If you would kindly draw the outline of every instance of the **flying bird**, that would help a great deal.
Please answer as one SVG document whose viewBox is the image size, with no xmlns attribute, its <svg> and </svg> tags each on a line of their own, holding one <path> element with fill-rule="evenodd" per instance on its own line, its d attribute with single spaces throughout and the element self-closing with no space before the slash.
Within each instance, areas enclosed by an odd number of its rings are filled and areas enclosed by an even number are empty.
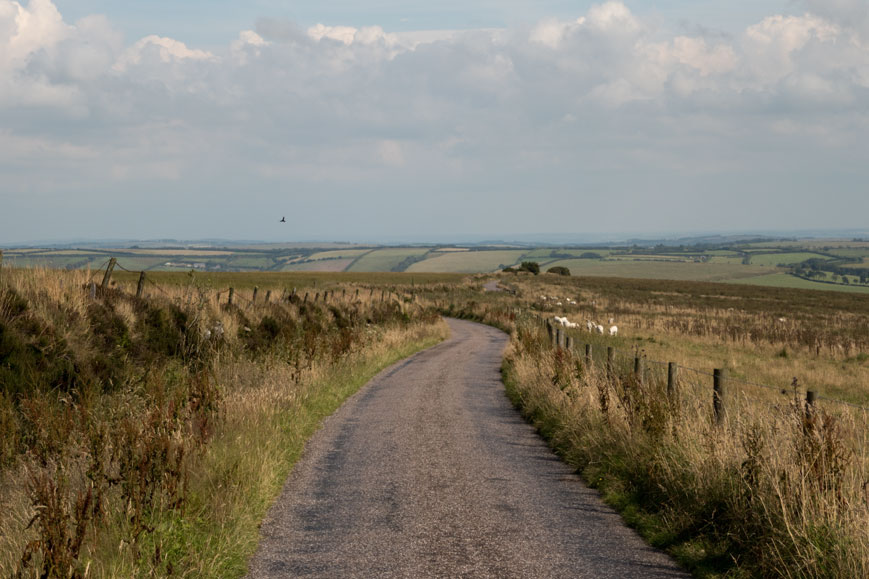
<svg viewBox="0 0 869 579">
<path fill-rule="evenodd" d="M 283 218 L 280 220 L 281 223 L 285 223 L 286 221 L 285 217 L 281 217 Z"/>
</svg>

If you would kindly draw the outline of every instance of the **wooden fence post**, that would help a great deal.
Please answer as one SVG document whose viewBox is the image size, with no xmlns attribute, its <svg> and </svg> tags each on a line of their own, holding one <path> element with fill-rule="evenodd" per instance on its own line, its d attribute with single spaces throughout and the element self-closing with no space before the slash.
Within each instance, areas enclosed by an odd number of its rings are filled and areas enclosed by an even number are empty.
<svg viewBox="0 0 869 579">
<path fill-rule="evenodd" d="M 108 285 L 110 281 L 113 269 L 117 263 L 116 258 L 112 257 L 109 261 L 101 286 L 103 290 L 107 289 Z"/>
<path fill-rule="evenodd" d="M 305 292 L 304 299 L 303 298 L 303 303 L 304 305 L 307 301 L 308 297 L 308 292 Z"/>
<path fill-rule="evenodd" d="M 137 286 L 136 295 L 137 298 L 142 298 L 144 287 L 146 274 L 143 270 L 140 274 Z"/>
<path fill-rule="evenodd" d="M 809 390 L 806 393 L 805 408 L 806 420 L 810 420 L 814 412 L 814 405 L 816 398 L 816 392 Z"/>
<path fill-rule="evenodd" d="M 614 348 L 611 346 L 607 346 L 607 357 L 606 368 L 607 376 L 610 380 L 614 378 Z"/>
<path fill-rule="evenodd" d="M 561 350 L 564 346 L 564 332 L 562 328 L 557 328 L 556 331 L 556 346 Z"/>
<path fill-rule="evenodd" d="M 634 357 L 634 373 L 635 379 L 639 382 L 643 382 L 644 376 L 644 372 L 643 361 L 641 357 Z"/>
<path fill-rule="evenodd" d="M 672 399 L 675 393 L 675 386 L 677 374 L 677 364 L 673 362 L 669 362 L 668 365 L 667 393 L 668 397 Z"/>
<path fill-rule="evenodd" d="M 267 290 L 265 296 L 265 303 L 270 303 L 271 291 L 272 290 Z"/>
<path fill-rule="evenodd" d="M 258 292 L 258 286 L 254 286 L 253 290 L 252 303 L 255 304 L 257 300 Z"/>
<path fill-rule="evenodd" d="M 574 338 L 570 336 L 566 336 L 566 349 L 572 352 L 574 348 Z"/>
<path fill-rule="evenodd" d="M 585 363 L 588 368 L 590 368 L 592 364 L 592 345 L 590 344 L 585 344 Z"/>
<path fill-rule="evenodd" d="M 230 307 L 233 303 L 234 293 L 234 288 L 230 287 L 229 289 L 228 298 L 228 302 L 227 302 Z"/>
<path fill-rule="evenodd" d="M 714 417 L 716 424 L 720 424 L 724 421 L 726 386 L 726 376 L 727 374 L 725 369 L 714 369 L 713 374 L 713 403 Z"/>
<path fill-rule="evenodd" d="M 556 343 L 556 335 L 554 326 L 547 320 L 546 325 L 547 333 L 550 341 L 550 345 L 554 346 Z"/>
<path fill-rule="evenodd" d="M 95 282 L 91 281 L 90 286 L 90 297 L 92 300 L 95 299 L 96 295 L 96 286 Z"/>
</svg>

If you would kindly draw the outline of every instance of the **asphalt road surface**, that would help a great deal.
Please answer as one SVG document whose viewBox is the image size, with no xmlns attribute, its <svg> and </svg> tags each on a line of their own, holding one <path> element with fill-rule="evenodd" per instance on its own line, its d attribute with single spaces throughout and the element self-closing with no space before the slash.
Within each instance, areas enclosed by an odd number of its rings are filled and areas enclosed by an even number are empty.
<svg viewBox="0 0 869 579">
<path fill-rule="evenodd" d="M 383 371 L 330 417 L 311 441 L 261 528 L 261 544 L 251 563 L 251 577 L 523 577 L 654 578 L 687 577 L 667 556 L 649 547 L 568 468 L 545 445 L 532 428 L 524 422 L 506 398 L 499 371 L 507 336 L 494 328 L 451 319 L 452 338 Z"/>
</svg>

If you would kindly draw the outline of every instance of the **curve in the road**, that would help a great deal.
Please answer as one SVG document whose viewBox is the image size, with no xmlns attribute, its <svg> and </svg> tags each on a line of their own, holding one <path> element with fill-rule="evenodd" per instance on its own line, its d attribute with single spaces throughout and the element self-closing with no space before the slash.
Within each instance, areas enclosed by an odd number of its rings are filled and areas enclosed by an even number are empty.
<svg viewBox="0 0 869 579">
<path fill-rule="evenodd" d="M 494 328 L 451 319 L 452 339 L 386 369 L 328 419 L 311 441 L 263 525 L 260 548 L 251 562 L 251 577 L 619 577 L 687 577 L 668 557 L 646 545 L 569 467 L 562 463 L 508 403 L 499 371 L 507 336 Z"/>
</svg>

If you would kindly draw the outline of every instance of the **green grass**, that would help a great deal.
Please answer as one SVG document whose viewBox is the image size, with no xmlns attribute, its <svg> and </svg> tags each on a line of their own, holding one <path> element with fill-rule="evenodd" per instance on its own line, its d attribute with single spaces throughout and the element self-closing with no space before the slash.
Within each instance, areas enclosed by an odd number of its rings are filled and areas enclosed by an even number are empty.
<svg viewBox="0 0 869 579">
<path fill-rule="evenodd" d="M 865 286 L 836 284 L 811 281 L 784 273 L 775 273 L 772 274 L 754 277 L 746 279 L 736 280 L 737 283 L 771 287 L 810 289 L 826 291 L 835 291 L 853 293 L 860 293 L 869 294 L 869 287 Z"/>
<path fill-rule="evenodd" d="M 392 248 L 378 249 L 364 255 L 358 259 L 347 271 L 354 272 L 390 272 L 402 262 L 409 257 L 421 256 L 428 252 L 432 248 L 428 248 L 406 247 L 408 248 Z"/>
<path fill-rule="evenodd" d="M 353 263 L 353 257 L 348 257 L 341 259 L 321 259 L 314 261 L 309 261 L 298 263 L 293 263 L 282 266 L 280 271 L 312 271 L 335 272 L 342 272 Z"/>
<path fill-rule="evenodd" d="M 780 253 L 758 254 L 753 254 L 751 258 L 751 265 L 758 265 L 775 266 L 780 264 L 789 265 L 799 263 L 811 259 L 829 259 L 828 257 L 817 253 L 798 252 L 792 253 Z"/>
<path fill-rule="evenodd" d="M 354 259 L 363 254 L 368 253 L 371 249 L 345 249 L 341 250 L 333 250 L 315 253 L 309 256 L 308 259 L 313 260 L 334 259 L 349 258 Z"/>
<path fill-rule="evenodd" d="M 200 577 L 239 577 L 246 574 L 248 561 L 255 551 L 260 539 L 260 523 L 279 494 L 286 478 L 301 455 L 307 440 L 319 429 L 321 422 L 380 371 L 398 361 L 439 342 L 442 338 L 432 334 L 425 339 L 410 343 L 376 357 L 367 357 L 352 365 L 341 365 L 331 370 L 309 388 L 301 405 L 275 413 L 262 421 L 250 421 L 248 431 L 232 431 L 216 439 L 205 457 L 202 472 L 205 477 L 194 482 L 200 491 L 185 518 L 169 516 L 158 528 L 160 536 L 155 537 L 155 542 L 162 542 L 164 552 L 177 554 L 179 567 L 191 569 Z M 220 527 L 212 517 L 216 510 L 220 515 Z M 262 468 L 265 463 L 272 468 Z"/>
<path fill-rule="evenodd" d="M 651 279 L 664 279 L 694 281 L 723 281 L 749 278 L 770 273 L 771 268 L 758 266 L 746 266 L 741 264 L 640 261 L 621 260 L 617 261 L 583 260 L 561 260 L 547 264 L 547 268 L 554 266 L 561 266 L 569 268 L 572 275 L 616 277 Z"/>
<path fill-rule="evenodd" d="M 708 259 L 707 263 L 720 264 L 742 264 L 742 257 L 736 256 L 725 256 L 713 255 Z"/>
<path fill-rule="evenodd" d="M 709 250 L 704 253 L 712 256 L 739 256 L 738 252 L 731 250 Z"/>
<path fill-rule="evenodd" d="M 447 252 L 413 264 L 407 271 L 412 272 L 447 272 L 468 273 L 496 271 L 502 264 L 506 266 L 516 264 L 527 252 L 523 250 L 492 250 L 489 251 Z"/>
</svg>

